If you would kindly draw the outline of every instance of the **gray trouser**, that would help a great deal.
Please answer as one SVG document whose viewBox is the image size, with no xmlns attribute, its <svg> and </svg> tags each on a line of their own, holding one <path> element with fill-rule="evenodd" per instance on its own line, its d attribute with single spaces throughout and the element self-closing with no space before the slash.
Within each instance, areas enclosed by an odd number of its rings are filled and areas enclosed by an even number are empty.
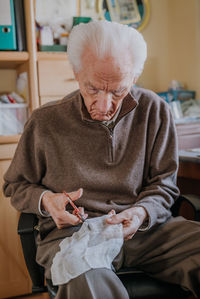
<svg viewBox="0 0 200 299">
<path fill-rule="evenodd" d="M 192 291 L 195 296 L 200 297 L 200 223 L 186 220 L 180 216 L 176 218 L 172 218 L 164 224 L 153 228 L 145 232 L 137 232 L 131 240 L 125 242 L 120 253 L 116 258 L 113 263 L 116 269 L 122 267 L 137 267 L 153 277 L 169 282 L 178 284 Z M 123 299 L 129 298 L 126 290 L 117 276 L 111 270 L 105 269 L 93 269 L 83 274 L 72 280 L 67 284 L 60 286 L 57 294 L 56 299 Z"/>
<path fill-rule="evenodd" d="M 116 276 L 114 272 L 108 269 L 93 269 L 88 271 L 74 279 L 73 279 L 67 284 L 59 286 L 59 289 L 56 298 L 63 299 L 89 299 L 93 298 L 98 299 L 116 299 L 120 298 L 127 299 L 129 298 L 128 294 L 120 279 Z"/>
</svg>

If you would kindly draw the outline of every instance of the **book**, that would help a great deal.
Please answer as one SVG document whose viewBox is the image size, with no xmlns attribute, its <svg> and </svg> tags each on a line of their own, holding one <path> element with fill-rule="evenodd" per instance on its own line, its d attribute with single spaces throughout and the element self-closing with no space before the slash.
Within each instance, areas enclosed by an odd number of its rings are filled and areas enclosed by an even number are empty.
<svg viewBox="0 0 200 299">
<path fill-rule="evenodd" d="M 27 50 L 26 39 L 26 34 L 25 19 L 24 8 L 24 4 L 23 0 L 14 0 L 15 19 L 16 30 L 17 42 L 17 50 L 20 51 L 25 51 Z"/>
<path fill-rule="evenodd" d="M 13 0 L 0 0 L 0 50 L 16 50 L 17 48 L 16 39 L 15 20 L 15 14 L 14 9 Z"/>
</svg>

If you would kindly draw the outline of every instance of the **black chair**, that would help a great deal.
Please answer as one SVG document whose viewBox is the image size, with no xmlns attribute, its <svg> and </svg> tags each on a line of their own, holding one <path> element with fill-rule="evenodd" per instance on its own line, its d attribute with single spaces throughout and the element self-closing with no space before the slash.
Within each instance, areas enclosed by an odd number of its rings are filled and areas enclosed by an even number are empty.
<svg viewBox="0 0 200 299">
<path fill-rule="evenodd" d="M 181 299 L 188 298 L 191 293 L 174 284 L 170 284 L 150 277 L 143 272 L 132 269 L 121 269 L 117 274 L 120 279 L 126 288 L 128 292 L 130 299 L 167 299 L 172 298 Z M 57 287 L 52 285 L 51 280 L 46 280 L 46 284 L 44 277 L 44 270 L 41 266 L 37 264 L 35 259 L 36 255 L 36 245 L 35 240 L 37 233 L 37 218 L 35 214 L 21 213 L 18 226 L 18 233 L 20 236 L 22 246 L 25 260 L 32 282 L 32 292 L 35 293 L 48 291 L 50 299 L 53 299 L 56 295 Z M 180 196 L 172 207 L 172 213 L 174 216 L 181 215 L 188 219 L 200 221 L 200 198 L 192 195 L 187 195 L 187 197 Z"/>
</svg>

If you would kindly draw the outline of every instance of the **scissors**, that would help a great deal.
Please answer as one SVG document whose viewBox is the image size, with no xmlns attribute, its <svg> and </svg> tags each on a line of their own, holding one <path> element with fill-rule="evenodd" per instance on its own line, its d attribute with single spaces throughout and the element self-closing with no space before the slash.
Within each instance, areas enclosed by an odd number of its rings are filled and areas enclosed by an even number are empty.
<svg viewBox="0 0 200 299">
<path fill-rule="evenodd" d="M 85 218 L 80 212 L 74 203 L 69 195 L 70 194 L 67 194 L 64 190 L 63 192 L 67 198 L 69 202 L 73 208 L 75 212 L 75 214 L 83 223 L 85 220 Z"/>
</svg>

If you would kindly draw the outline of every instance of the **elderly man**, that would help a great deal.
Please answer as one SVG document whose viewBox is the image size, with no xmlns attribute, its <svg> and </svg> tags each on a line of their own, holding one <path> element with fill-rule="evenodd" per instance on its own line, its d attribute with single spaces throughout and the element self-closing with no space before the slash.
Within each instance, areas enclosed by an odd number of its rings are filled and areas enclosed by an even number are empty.
<svg viewBox="0 0 200 299">
<path fill-rule="evenodd" d="M 45 275 L 50 279 L 52 259 L 59 250 L 59 244 L 65 238 L 70 236 L 81 227 L 81 219 L 72 213 L 68 200 L 62 191 L 66 190 L 79 207 L 79 211 L 90 218 L 104 215 L 110 212 L 112 216 L 106 220 L 109 225 L 122 223 L 125 242 L 120 252 L 113 262 L 115 269 L 122 267 L 138 267 L 152 276 L 172 283 L 176 283 L 192 291 L 195 296 L 200 296 L 200 224 L 180 218 L 171 218 L 170 208 L 178 195 L 176 184 L 177 160 L 177 145 L 174 125 L 168 105 L 153 92 L 141 88 L 133 87 L 142 71 L 146 57 L 146 44 L 139 32 L 129 26 L 103 21 L 98 21 L 73 27 L 68 46 L 68 55 L 73 67 L 80 89 L 67 96 L 63 100 L 51 103 L 35 110 L 27 123 L 11 165 L 5 176 L 4 193 L 9 196 L 14 207 L 20 211 L 35 213 L 39 216 L 39 231 L 37 261 L 46 268 Z M 127 291 L 113 271 L 103 268 L 89 270 L 59 287 L 57 298 L 107 298 L 111 299 L 128 298 Z"/>
</svg>

